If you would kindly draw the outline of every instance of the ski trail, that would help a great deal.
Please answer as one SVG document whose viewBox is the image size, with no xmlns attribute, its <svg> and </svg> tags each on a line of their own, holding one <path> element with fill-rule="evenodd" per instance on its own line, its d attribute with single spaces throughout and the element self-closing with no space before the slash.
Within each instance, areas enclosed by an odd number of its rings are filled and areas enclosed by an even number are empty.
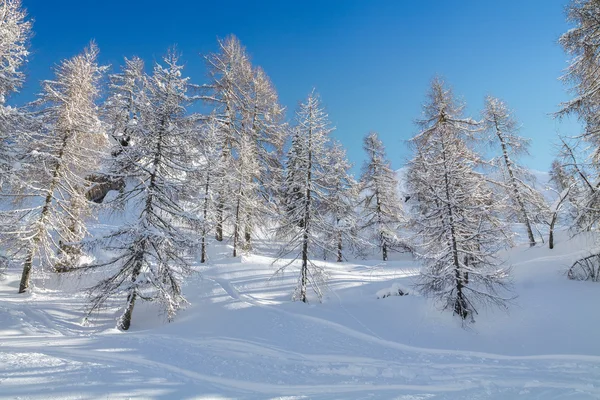
<svg viewBox="0 0 600 400">
<path fill-rule="evenodd" d="M 457 350 L 435 349 L 412 346 L 380 338 L 379 336 L 372 334 L 367 334 L 337 323 L 317 317 L 303 314 L 295 313 L 274 306 L 263 304 L 251 296 L 240 293 L 230 282 L 224 279 L 213 277 L 206 278 L 218 284 L 232 298 L 255 306 L 260 307 L 292 317 L 301 319 L 325 326 L 347 336 L 374 344 L 397 350 L 421 353 L 433 355 L 440 355 L 464 357 L 474 357 L 493 360 L 520 360 L 524 361 L 531 360 L 577 361 L 591 362 L 600 364 L 600 356 L 573 354 L 560 354 L 517 356 L 505 355 L 473 351 Z"/>
<path fill-rule="evenodd" d="M 175 366 L 170 364 L 130 355 L 125 355 L 113 352 L 104 354 L 98 351 L 90 350 L 78 350 L 65 346 L 61 348 L 47 347 L 43 348 L 43 354 L 59 358 L 66 358 L 81 362 L 99 362 L 112 364 L 115 368 L 122 365 L 114 362 L 118 361 L 128 368 L 135 366 L 158 371 L 167 371 L 176 375 L 198 382 L 208 382 L 214 385 L 229 389 L 234 388 L 241 391 L 274 395 L 292 395 L 300 393 L 311 395 L 326 393 L 350 393 L 360 391 L 391 391 L 395 390 L 429 392 L 456 392 L 475 388 L 475 384 L 470 382 L 436 385 L 415 385 L 403 384 L 371 385 L 367 387 L 363 384 L 280 385 L 260 382 L 246 381 L 204 374 Z M 2 350 L 9 350 L 14 353 L 22 353 L 27 352 L 27 348 L 19 347 L 3 346 Z"/>
</svg>

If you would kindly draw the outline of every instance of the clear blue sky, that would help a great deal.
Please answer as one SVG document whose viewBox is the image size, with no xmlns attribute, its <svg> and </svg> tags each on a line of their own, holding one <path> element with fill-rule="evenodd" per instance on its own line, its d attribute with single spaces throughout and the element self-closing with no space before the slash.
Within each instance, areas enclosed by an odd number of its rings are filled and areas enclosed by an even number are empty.
<svg viewBox="0 0 600 400">
<path fill-rule="evenodd" d="M 137 55 L 149 62 L 160 58 L 169 46 L 177 44 L 187 66 L 187 73 L 196 84 L 206 82 L 202 55 L 217 49 L 216 39 L 232 33 L 238 36 L 251 55 L 254 64 L 262 66 L 272 79 L 290 116 L 298 103 L 315 87 L 321 95 L 336 130 L 334 136 L 344 144 L 352 161 L 359 166 L 363 159 L 361 138 L 372 129 L 379 132 L 394 168 L 400 168 L 409 155 L 404 142 L 417 132 L 413 122 L 419 116 L 429 83 L 436 74 L 443 76 L 468 106 L 468 112 L 477 118 L 485 95 L 492 94 L 505 100 L 515 111 L 522 124 L 522 135 L 532 139 L 532 156 L 522 161 L 534 169 L 548 170 L 557 132 L 568 135 L 576 134 L 580 128 L 574 121 L 558 123 L 549 116 L 569 96 L 564 85 L 557 80 L 567 65 L 567 57 L 557 43 L 559 35 L 567 30 L 564 11 L 568 0 L 527 0 L 483 1 L 479 0 L 361 1 L 356 0 L 250 1 L 229 0 L 225 2 L 182 0 L 159 1 L 147 0 L 22 0 L 34 22 L 33 54 L 27 68 L 29 77 L 23 94 L 11 99 L 17 103 L 29 99 L 39 88 L 39 80 L 51 77 L 51 67 L 63 58 L 76 54 L 93 38 L 101 49 L 101 61 L 118 69 L 123 57 Z"/>
</svg>

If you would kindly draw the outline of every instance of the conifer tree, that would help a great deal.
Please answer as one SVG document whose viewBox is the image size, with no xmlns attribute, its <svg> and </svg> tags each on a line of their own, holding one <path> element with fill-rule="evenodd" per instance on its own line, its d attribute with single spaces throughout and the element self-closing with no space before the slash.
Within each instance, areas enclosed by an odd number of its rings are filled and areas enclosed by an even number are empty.
<svg viewBox="0 0 600 400">
<path fill-rule="evenodd" d="M 330 150 L 329 135 L 332 130 L 328 117 L 321 105 L 318 97 L 314 90 L 296 112 L 296 123 L 293 146 L 288 154 L 285 196 L 290 196 L 285 202 L 288 211 L 282 215 L 277 231 L 277 237 L 284 242 L 279 254 L 278 260 L 291 256 L 278 271 L 283 271 L 298 260 L 300 261 L 300 274 L 294 298 L 306 303 L 308 299 L 307 290 L 310 285 L 320 300 L 322 296 L 322 285 L 325 280 L 325 272 L 322 266 L 314 261 L 314 257 L 322 257 L 324 252 L 336 252 L 325 238 L 332 236 L 334 230 L 324 214 L 328 185 L 327 179 L 329 175 L 327 154 Z"/>
<path fill-rule="evenodd" d="M 411 214 L 417 252 L 424 264 L 417 287 L 424 293 L 439 301 L 445 309 L 450 309 L 464 321 L 473 319 L 479 305 L 489 303 L 500 306 L 506 306 L 506 300 L 500 291 L 507 286 L 508 271 L 498 266 L 493 254 L 505 245 L 508 234 L 497 216 L 497 205 L 492 192 L 483 176 L 476 169 L 481 162 L 479 157 L 471 148 L 473 133 L 481 129 L 476 121 L 462 116 L 463 106 L 457 103 L 451 92 L 439 78 L 433 82 L 423 109 L 423 118 L 419 123 L 421 131 L 410 141 L 416 154 L 409 164 L 408 187 L 415 206 Z"/>
<path fill-rule="evenodd" d="M 281 180 L 282 167 L 281 162 L 283 147 L 287 131 L 283 119 L 285 110 L 279 105 L 277 94 L 270 80 L 261 68 L 253 68 L 246 50 L 235 36 L 230 36 L 219 43 L 220 49 L 218 53 L 212 54 L 207 57 L 212 82 L 207 87 L 210 93 L 205 99 L 215 105 L 216 115 L 221 127 L 224 140 L 220 163 L 236 173 L 219 183 L 219 201 L 216 216 L 216 237 L 218 241 L 223 240 L 223 231 L 227 212 L 232 222 L 234 255 L 238 253 L 239 246 L 250 249 L 254 227 L 259 220 L 263 219 L 274 211 L 273 197 Z"/>
<path fill-rule="evenodd" d="M 195 172 L 189 155 L 195 138 L 198 116 L 186 114 L 186 108 L 194 99 L 186 94 L 190 86 L 187 78 L 182 77 L 182 68 L 175 53 L 171 52 L 163 59 L 165 66 L 156 63 L 153 75 L 147 79 L 147 102 L 140 104 L 138 128 L 131 132 L 131 140 L 134 144 L 136 157 L 127 157 L 122 160 L 124 169 L 129 172 L 124 194 L 132 219 L 126 221 L 112 233 L 90 243 L 96 247 L 101 247 L 112 255 L 108 260 L 99 260 L 87 266 L 88 269 L 106 268 L 110 275 L 91 289 L 91 312 L 102 306 L 107 299 L 126 295 L 126 301 L 117 325 L 119 329 L 125 330 L 129 329 L 135 304 L 138 299 L 159 302 L 170 321 L 186 302 L 181 290 L 182 280 L 191 273 L 190 258 L 196 242 L 192 233 L 198 219 L 186 208 L 184 199 L 188 198 L 189 178 Z"/>
<path fill-rule="evenodd" d="M 21 4 L 21 0 L 1 0 L 0 5 L 0 189 L 4 188 L 10 182 L 17 183 L 14 178 L 18 177 L 12 170 L 19 155 L 25 146 L 25 142 L 29 140 L 26 133 L 32 127 L 28 126 L 30 122 L 28 115 L 22 110 L 7 105 L 6 101 L 11 94 L 18 92 L 24 82 L 25 76 L 22 70 L 28 59 L 29 53 L 29 40 L 32 34 L 31 30 L 32 26 L 31 22 L 26 19 L 27 15 Z"/>
<path fill-rule="evenodd" d="M 63 257 L 62 268 L 67 269 L 75 266 L 79 250 L 74 244 L 86 235 L 83 218 L 88 214 L 89 204 L 85 197 L 86 175 L 95 170 L 97 160 L 103 156 L 102 150 L 106 145 L 106 137 L 99 119 L 95 102 L 99 94 L 99 81 L 106 68 L 97 64 L 98 49 L 93 42 L 83 53 L 64 61 L 56 68 L 56 80 L 43 82 L 43 89 L 36 104 L 40 109 L 41 130 L 35 134 L 29 146 L 29 155 L 25 165 L 26 181 L 25 188 L 30 207 L 15 211 L 20 220 L 19 227 L 13 234 L 13 248 L 24 253 L 23 271 L 19 289 L 20 293 L 25 292 L 29 286 L 32 269 L 37 259 L 41 267 L 56 267 L 59 260 L 56 253 Z"/>
<path fill-rule="evenodd" d="M 237 38 L 232 35 L 223 40 L 219 40 L 219 52 L 211 54 L 206 57 L 211 82 L 207 86 L 209 93 L 204 99 L 215 106 L 216 116 L 221 128 L 223 141 L 220 164 L 228 170 L 234 169 L 235 157 L 235 150 L 239 146 L 242 129 L 242 118 L 241 111 L 251 86 L 252 74 L 252 67 L 245 49 Z M 222 241 L 224 234 L 224 225 L 227 211 L 232 209 L 229 193 L 235 189 L 235 182 L 229 179 L 223 179 L 218 190 L 218 203 L 216 214 L 215 237 L 217 241 Z"/>
<path fill-rule="evenodd" d="M 398 231 L 403 221 L 403 212 L 398 193 L 399 187 L 398 180 L 387 159 L 384 147 L 376 132 L 372 132 L 365 137 L 363 147 L 368 157 L 363 166 L 360 180 L 361 188 L 361 220 L 362 230 L 367 232 L 371 240 L 381 252 L 383 261 L 387 261 L 389 251 L 403 247 L 402 242 L 398 236 Z"/>
<path fill-rule="evenodd" d="M 561 79 L 566 83 L 572 85 L 571 89 L 574 95 L 573 99 L 561 105 L 559 116 L 574 114 L 584 123 L 585 131 L 583 136 L 594 148 L 592 152 L 593 159 L 597 164 L 600 159 L 600 86 L 600 62 L 597 56 L 600 49 L 600 21 L 597 17 L 600 13 L 600 4 L 595 0 L 572 0 L 567 8 L 567 21 L 576 25 L 560 37 L 559 42 L 567 53 L 572 59 L 566 73 Z"/>
<path fill-rule="evenodd" d="M 217 191 L 221 186 L 221 182 L 227 172 L 219 162 L 223 143 L 222 132 L 214 115 L 211 115 L 208 119 L 202 126 L 201 133 L 197 147 L 197 154 L 196 154 L 198 166 L 194 175 L 194 179 L 198 182 L 198 207 L 201 218 L 199 223 L 201 247 L 201 263 L 205 263 L 207 259 L 208 234 L 214 227 L 216 223 L 216 217 L 215 212 L 218 206 Z"/>
<path fill-rule="evenodd" d="M 327 193 L 325 199 L 325 215 L 333 229 L 333 235 L 327 238 L 329 242 L 329 248 L 336 249 L 335 257 L 337 262 L 342 262 L 345 258 L 345 253 L 347 249 L 356 249 L 361 244 L 357 234 L 357 228 L 358 222 L 355 208 L 358 202 L 358 184 L 350 173 L 351 165 L 347 159 L 346 154 L 340 143 L 334 142 L 328 153 L 328 158 Z"/>
<path fill-rule="evenodd" d="M 499 168 L 501 180 L 500 185 L 507 199 L 507 209 L 509 220 L 516 220 L 522 222 L 526 229 L 530 246 L 534 246 L 536 242 L 532 226 L 537 222 L 542 222 L 548 213 L 548 207 L 542 195 L 533 187 L 527 183 L 529 173 L 515 161 L 520 154 L 528 154 L 529 141 L 519 136 L 517 123 L 505 103 L 498 99 L 487 96 L 483 113 L 485 126 L 491 141 L 498 144 L 502 155 L 492 163 Z"/>
</svg>

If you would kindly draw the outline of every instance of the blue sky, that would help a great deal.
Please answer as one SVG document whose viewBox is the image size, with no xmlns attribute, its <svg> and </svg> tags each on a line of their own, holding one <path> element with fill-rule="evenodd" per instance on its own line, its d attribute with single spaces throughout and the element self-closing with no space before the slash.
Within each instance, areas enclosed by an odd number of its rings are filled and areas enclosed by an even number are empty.
<svg viewBox="0 0 600 400">
<path fill-rule="evenodd" d="M 93 38 L 101 49 L 101 61 L 117 69 L 124 56 L 138 55 L 148 62 L 159 59 L 169 46 L 176 44 L 186 64 L 187 73 L 196 84 L 206 82 L 202 55 L 217 49 L 216 39 L 232 33 L 238 36 L 251 55 L 254 64 L 262 66 L 273 81 L 290 116 L 298 103 L 315 87 L 322 97 L 336 131 L 333 135 L 347 147 L 350 160 L 359 166 L 363 159 L 361 138 L 371 130 L 379 132 L 394 168 L 400 168 L 409 156 L 405 142 L 417 132 L 413 121 L 419 117 L 429 83 L 434 76 L 441 74 L 467 106 L 467 113 L 477 118 L 487 93 L 502 98 L 513 108 L 522 125 L 521 134 L 532 139 L 531 156 L 521 160 L 531 168 L 547 170 L 553 157 L 556 134 L 575 135 L 580 128 L 576 121 L 557 122 L 548 115 L 557 110 L 559 103 L 569 98 L 566 87 L 558 80 L 569 60 L 557 43 L 559 35 L 568 29 L 564 11 L 568 0 L 509 0 L 498 2 L 476 0 L 366 1 L 349 0 L 259 1 L 230 0 L 225 2 L 181 0 L 162 1 L 144 0 L 22 0 L 34 22 L 33 54 L 27 69 L 29 78 L 22 94 L 12 99 L 17 103 L 28 100 L 39 88 L 39 80 L 52 77 L 51 67 L 62 59 L 76 54 Z"/>
</svg>

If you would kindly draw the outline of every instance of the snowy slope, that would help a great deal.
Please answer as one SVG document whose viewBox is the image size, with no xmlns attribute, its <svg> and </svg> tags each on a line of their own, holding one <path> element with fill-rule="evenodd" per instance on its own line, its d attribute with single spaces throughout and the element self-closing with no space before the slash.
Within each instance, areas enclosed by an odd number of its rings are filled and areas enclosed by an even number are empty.
<svg viewBox="0 0 600 400">
<path fill-rule="evenodd" d="M 377 299 L 376 292 L 396 284 L 409 288 L 418 266 L 405 255 L 383 265 L 376 261 L 330 264 L 330 290 L 324 303 L 307 305 L 288 301 L 297 276 L 290 274 L 272 279 L 274 268 L 267 245 L 255 255 L 234 259 L 227 257 L 228 247 L 217 248 L 210 267 L 198 267 L 199 272 L 184 289 L 191 304 L 172 324 L 157 316 L 151 305 L 137 305 L 131 330 L 125 333 L 114 330 L 116 309 L 109 309 L 86 324 L 82 324 L 85 295 L 74 289 L 87 286 L 90 276 L 41 279 L 38 274 L 34 293 L 17 297 L 18 271 L 10 270 L 5 281 L 0 282 L 0 398 L 5 399 L 192 399 L 227 398 L 260 399 L 296 398 L 333 399 L 600 399 L 600 317 L 596 307 L 600 302 L 600 285 L 592 283 L 568 281 L 563 274 L 566 267 L 595 243 L 585 236 L 570 241 L 563 233 L 555 249 L 519 247 L 504 254 L 514 266 L 516 299 L 508 314 L 498 310 L 482 311 L 473 327 L 466 330 L 448 313 L 441 313 L 436 306 L 418 295 Z"/>
</svg>

